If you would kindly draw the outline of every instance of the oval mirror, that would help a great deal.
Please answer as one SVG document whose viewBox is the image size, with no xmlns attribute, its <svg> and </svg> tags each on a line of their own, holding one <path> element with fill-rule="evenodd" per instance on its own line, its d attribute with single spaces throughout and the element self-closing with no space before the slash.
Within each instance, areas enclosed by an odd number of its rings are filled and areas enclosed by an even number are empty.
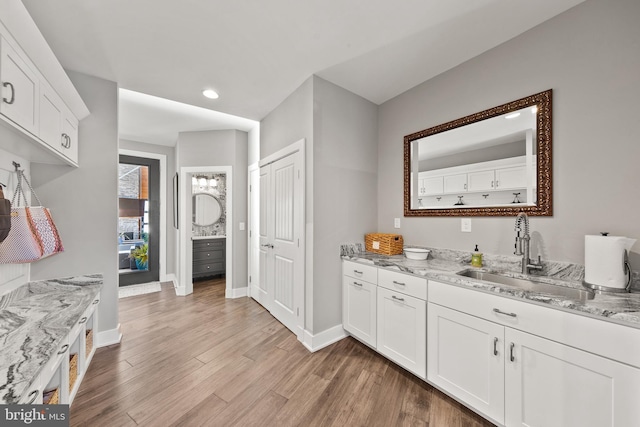
<svg viewBox="0 0 640 427">
<path fill-rule="evenodd" d="M 213 225 L 219 220 L 222 214 L 222 206 L 219 200 L 211 194 L 207 193 L 198 193 L 193 195 L 193 225 L 205 227 Z"/>
</svg>

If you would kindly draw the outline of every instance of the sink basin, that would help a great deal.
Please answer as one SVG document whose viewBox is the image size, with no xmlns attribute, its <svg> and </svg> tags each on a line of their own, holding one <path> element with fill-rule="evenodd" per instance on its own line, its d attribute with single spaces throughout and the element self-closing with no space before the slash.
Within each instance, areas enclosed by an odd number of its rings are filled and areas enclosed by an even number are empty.
<svg viewBox="0 0 640 427">
<path fill-rule="evenodd" d="M 511 277 L 499 274 L 476 270 L 469 269 L 457 273 L 458 275 L 475 279 L 487 281 L 501 284 L 527 291 L 545 294 L 573 300 L 589 300 L 594 298 L 595 294 L 589 290 L 562 286 L 550 284 L 528 279 Z"/>
</svg>

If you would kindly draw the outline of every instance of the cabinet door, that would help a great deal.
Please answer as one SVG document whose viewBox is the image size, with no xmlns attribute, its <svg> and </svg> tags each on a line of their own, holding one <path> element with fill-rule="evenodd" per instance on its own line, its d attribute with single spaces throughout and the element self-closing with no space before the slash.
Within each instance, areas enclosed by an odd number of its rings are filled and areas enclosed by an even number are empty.
<svg viewBox="0 0 640 427">
<path fill-rule="evenodd" d="M 496 177 L 496 189 L 503 190 L 522 188 L 527 187 L 526 170 L 525 166 L 513 167 L 500 169 L 496 169 L 495 173 Z"/>
<path fill-rule="evenodd" d="M 443 180 L 444 186 L 444 193 L 448 193 L 467 192 L 467 173 L 463 174 L 449 175 L 444 176 Z"/>
<path fill-rule="evenodd" d="M 518 331 L 506 328 L 505 334 L 506 354 L 505 372 L 506 398 L 506 426 L 550 427 L 557 426 L 567 427 L 636 426 L 640 417 L 640 407 L 637 403 L 637 398 L 640 394 L 640 369 L 635 368 L 561 344 Z"/>
<path fill-rule="evenodd" d="M 0 42 L 0 69 L 1 93 L 0 112 L 20 126 L 34 135 L 38 135 L 38 116 L 39 88 L 35 73 L 31 70 L 29 66 L 8 43 L 3 37 Z"/>
<path fill-rule="evenodd" d="M 494 323 L 431 303 L 428 303 L 428 339 L 427 344 L 428 352 L 427 379 L 469 406 L 500 423 L 504 423 L 504 327 Z"/>
<path fill-rule="evenodd" d="M 482 171 L 472 172 L 468 173 L 468 191 L 481 191 L 494 190 L 495 184 L 495 175 L 494 170 L 488 170 Z"/>
<path fill-rule="evenodd" d="M 422 378 L 426 379 L 426 302 L 404 294 L 378 287 L 377 322 L 377 351 Z"/>
<path fill-rule="evenodd" d="M 376 304 L 377 286 L 368 282 L 345 276 L 343 278 L 343 328 L 349 332 L 349 333 L 372 347 L 376 347 Z"/>
<path fill-rule="evenodd" d="M 62 129 L 63 144 L 60 146 L 62 147 L 60 151 L 67 157 L 75 163 L 78 163 L 78 122 L 70 113 L 63 116 Z"/>
<path fill-rule="evenodd" d="M 443 194 L 444 189 L 443 178 L 442 176 L 438 177 L 434 177 L 428 178 L 423 179 L 424 195 L 432 195 Z"/>
<path fill-rule="evenodd" d="M 40 87 L 39 114 L 39 136 L 47 145 L 60 152 L 65 142 L 62 137 L 62 110 L 61 106 L 62 102 L 60 98 L 52 91 L 43 85 Z"/>
</svg>

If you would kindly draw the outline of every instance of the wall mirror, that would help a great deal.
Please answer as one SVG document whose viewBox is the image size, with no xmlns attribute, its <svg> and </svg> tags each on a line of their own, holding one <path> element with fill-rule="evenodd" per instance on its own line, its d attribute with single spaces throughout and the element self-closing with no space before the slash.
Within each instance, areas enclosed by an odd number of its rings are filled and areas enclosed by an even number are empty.
<svg viewBox="0 0 640 427">
<path fill-rule="evenodd" d="M 192 206 L 193 224 L 197 226 L 204 227 L 212 226 L 213 225 L 220 220 L 223 210 L 222 205 L 217 197 L 209 193 L 195 193 L 192 198 Z"/>
<path fill-rule="evenodd" d="M 552 90 L 543 92 L 411 134 L 404 137 L 404 216 L 510 216 L 522 212 L 536 216 L 552 216 L 552 158 L 551 153 L 552 131 Z"/>
</svg>

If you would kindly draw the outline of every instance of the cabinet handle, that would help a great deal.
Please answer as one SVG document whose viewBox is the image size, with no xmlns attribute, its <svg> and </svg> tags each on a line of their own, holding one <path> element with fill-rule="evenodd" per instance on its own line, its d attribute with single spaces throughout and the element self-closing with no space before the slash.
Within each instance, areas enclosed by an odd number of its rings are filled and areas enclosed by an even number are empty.
<svg viewBox="0 0 640 427">
<path fill-rule="evenodd" d="M 99 303 L 99 301 L 101 300 L 97 299 L 95 300 L 94 300 L 92 304 L 94 305 Z"/>
<path fill-rule="evenodd" d="M 499 182 L 500 181 L 496 180 L 495 187 L 498 188 L 499 186 Z"/>
<path fill-rule="evenodd" d="M 467 190 L 467 184 L 464 184 L 464 189 Z"/>
<path fill-rule="evenodd" d="M 62 136 L 61 146 L 64 148 L 69 148 L 69 138 L 67 134 L 65 133 L 63 133 Z"/>
<path fill-rule="evenodd" d="M 400 298 L 395 296 L 396 295 L 392 295 L 392 298 L 398 301 L 404 302 L 404 298 Z"/>
<path fill-rule="evenodd" d="M 498 340 L 498 338 L 496 337 L 494 337 L 494 344 L 493 353 L 496 357 L 498 354 L 497 346 Z"/>
<path fill-rule="evenodd" d="M 494 188 L 494 181 L 491 181 L 491 188 Z"/>
<path fill-rule="evenodd" d="M 353 270 L 355 274 L 361 275 L 364 273 L 361 271 Z"/>
<path fill-rule="evenodd" d="M 82 324 L 86 322 L 87 321 L 87 317 L 83 317 L 79 322 L 79 324 Z"/>
<path fill-rule="evenodd" d="M 393 281 L 394 284 L 401 286 L 406 286 L 406 284 L 401 282 Z"/>
<path fill-rule="evenodd" d="M 362 287 L 364 286 L 360 283 L 354 281 L 353 284 L 360 287 Z"/>
<path fill-rule="evenodd" d="M 504 312 L 496 308 L 495 308 L 492 310 L 496 313 L 512 317 L 516 318 L 517 316 L 517 314 L 516 313 L 512 313 Z"/>
<path fill-rule="evenodd" d="M 68 149 L 72 148 L 71 147 L 71 137 L 68 135 L 66 135 L 67 144 L 66 147 Z"/>
<path fill-rule="evenodd" d="M 69 347 L 68 343 L 67 345 L 66 343 L 57 354 L 60 355 L 66 352 L 66 351 Z"/>
<path fill-rule="evenodd" d="M 510 345 L 510 361 L 513 362 L 515 361 L 514 352 L 515 343 L 514 345 L 513 341 Z"/>
<path fill-rule="evenodd" d="M 38 395 L 39 391 L 40 390 L 34 390 L 29 394 L 30 400 L 25 404 L 32 404 L 36 399 Z"/>
<path fill-rule="evenodd" d="M 8 104 L 13 104 L 15 100 L 15 90 L 13 84 L 9 82 L 3 82 L 3 86 L 5 87 L 9 87 L 11 90 L 11 98 L 9 99 L 3 97 L 3 102 L 7 103 Z"/>
</svg>

